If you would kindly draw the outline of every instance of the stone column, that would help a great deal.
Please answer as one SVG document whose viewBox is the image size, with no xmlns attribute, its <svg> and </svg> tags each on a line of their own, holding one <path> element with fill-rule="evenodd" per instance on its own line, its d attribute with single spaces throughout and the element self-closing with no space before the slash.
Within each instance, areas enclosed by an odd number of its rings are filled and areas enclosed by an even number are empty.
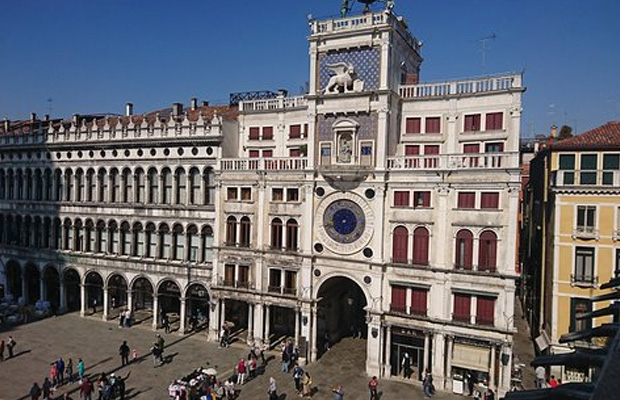
<svg viewBox="0 0 620 400">
<path fill-rule="evenodd" d="M 133 312 L 133 290 L 128 290 L 127 293 L 127 309 L 132 312 Z"/>
<path fill-rule="evenodd" d="M 317 357 L 317 337 L 318 333 L 317 324 L 317 307 L 316 303 L 312 305 L 311 319 L 312 317 L 311 326 L 311 335 L 310 339 L 311 345 L 310 362 L 316 361 Z"/>
<path fill-rule="evenodd" d="M 21 279 L 22 291 L 21 291 L 23 299 L 27 302 L 28 297 L 28 288 L 26 278 L 26 268 L 24 267 L 21 271 Z M 15 299 L 18 300 L 20 299 Z"/>
<path fill-rule="evenodd" d="M 248 342 L 250 342 L 254 337 L 254 320 L 253 309 L 254 307 L 252 303 L 248 302 L 248 313 L 247 311 L 248 319 Z"/>
<path fill-rule="evenodd" d="M 431 335 L 429 331 L 425 331 L 424 334 L 424 359 L 423 372 L 427 367 L 432 374 L 432 367 L 430 364 L 430 337 Z"/>
<path fill-rule="evenodd" d="M 295 314 L 295 334 L 294 343 L 296 347 L 299 345 L 300 329 L 300 312 L 299 308 L 296 307 L 294 310 Z"/>
<path fill-rule="evenodd" d="M 107 284 L 103 289 L 103 314 L 102 318 L 104 321 L 108 320 L 109 312 L 109 290 L 107 286 Z"/>
<path fill-rule="evenodd" d="M 43 273 L 40 273 L 39 284 L 40 288 L 39 289 L 39 299 L 43 301 L 45 301 L 47 298 L 47 294 L 46 292 L 47 286 L 44 279 Z"/>
<path fill-rule="evenodd" d="M 383 369 L 383 376 L 388 378 L 391 374 L 391 325 L 385 325 L 385 363 Z"/>
<path fill-rule="evenodd" d="M 158 296 L 155 292 L 153 295 L 153 307 L 152 311 L 153 315 L 152 320 L 152 329 L 155 330 L 158 328 L 159 317 Z"/>
<path fill-rule="evenodd" d="M 84 284 L 80 284 L 80 316 L 83 317 L 85 316 L 86 306 L 86 293 L 85 286 Z"/>
<path fill-rule="evenodd" d="M 490 350 L 491 351 L 490 358 L 489 380 L 489 387 L 490 387 L 496 390 L 497 389 L 496 374 L 496 369 L 495 365 L 496 361 L 496 345 L 491 343 Z"/>
<path fill-rule="evenodd" d="M 366 374 L 373 376 L 379 376 L 381 369 L 381 357 L 382 339 L 380 321 L 379 315 L 375 315 L 371 310 L 367 314 L 368 325 L 367 336 L 367 347 L 366 370 Z"/>
<path fill-rule="evenodd" d="M 446 365 L 445 380 L 446 378 L 446 390 L 451 391 L 452 389 L 452 375 L 451 371 L 452 367 L 453 342 L 453 336 L 447 336 L 446 338 L 447 342 Z"/>
<path fill-rule="evenodd" d="M 173 180 L 172 184 L 171 203 L 172 205 L 176 205 L 178 201 L 178 186 L 179 182 L 178 181 L 178 175 L 173 170 L 172 175 L 172 180 Z"/>
<path fill-rule="evenodd" d="M 256 303 L 254 307 L 254 336 L 257 346 L 262 346 L 264 339 L 264 308 L 262 303 Z"/>
<path fill-rule="evenodd" d="M 180 319 L 179 334 L 184 336 L 185 332 L 186 314 L 186 298 L 181 296 L 180 301 Z"/>
<path fill-rule="evenodd" d="M 440 332 L 435 332 L 432 337 L 433 343 L 432 347 L 433 349 L 433 372 L 434 380 L 438 388 L 445 389 L 445 357 L 446 359 L 445 350 L 445 335 Z"/>
<path fill-rule="evenodd" d="M 221 305 L 221 317 L 220 315 L 221 320 L 220 327 L 219 325 L 218 329 L 225 323 L 226 319 L 226 306 L 225 299 L 221 299 L 220 303 Z"/>
<path fill-rule="evenodd" d="M 501 376 L 500 374 L 501 381 L 498 387 L 498 395 L 500 396 L 510 389 L 511 378 L 512 354 L 512 347 L 507 343 L 502 346 L 502 350 L 500 356 L 501 358 L 503 354 L 508 355 L 508 361 L 505 365 L 500 357 L 501 364 Z"/>
<path fill-rule="evenodd" d="M 270 347 L 270 305 L 266 303 L 265 308 L 265 335 L 264 340 L 268 347 L 269 345 Z"/>
</svg>

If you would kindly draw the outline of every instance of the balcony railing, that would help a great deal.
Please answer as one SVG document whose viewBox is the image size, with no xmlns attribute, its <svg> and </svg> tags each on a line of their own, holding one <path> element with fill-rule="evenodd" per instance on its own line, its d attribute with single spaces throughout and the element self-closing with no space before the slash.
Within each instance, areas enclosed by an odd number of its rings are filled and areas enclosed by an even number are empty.
<svg viewBox="0 0 620 400">
<path fill-rule="evenodd" d="M 452 316 L 452 320 L 456 322 L 458 322 L 470 324 L 471 322 L 471 315 L 467 314 L 469 315 L 459 314 L 453 313 Z"/>
<path fill-rule="evenodd" d="M 491 317 L 476 316 L 476 323 L 477 325 L 488 326 L 494 326 L 494 319 Z"/>
<path fill-rule="evenodd" d="M 593 287 L 597 286 L 598 282 L 598 276 L 596 276 L 589 274 L 571 274 L 571 284 L 575 286 Z"/>
<path fill-rule="evenodd" d="M 247 158 L 221 159 L 219 162 L 221 171 L 298 171 L 305 170 L 308 165 L 308 159 L 299 157 L 291 157 L 287 158 Z"/>
<path fill-rule="evenodd" d="M 572 234 L 573 239 L 574 238 L 587 239 L 599 239 L 600 235 L 598 230 L 591 226 L 577 226 L 574 230 Z"/>
<path fill-rule="evenodd" d="M 616 187 L 620 186 L 620 171 L 616 170 L 557 170 L 551 184 L 557 187 L 574 186 L 603 186 Z"/>
<path fill-rule="evenodd" d="M 437 98 L 453 96 L 461 96 L 473 95 L 481 93 L 487 93 L 505 91 L 522 88 L 522 76 L 519 74 L 504 74 L 502 75 L 453 81 L 434 83 L 424 83 L 413 85 L 404 85 L 400 86 L 399 91 L 400 96 L 405 99 L 428 98 Z"/>
<path fill-rule="evenodd" d="M 388 158 L 388 169 L 393 170 L 469 170 L 519 168 L 518 152 L 507 152 L 505 153 L 486 153 L 474 154 L 470 153 L 456 154 L 428 155 L 404 156 Z"/>
<path fill-rule="evenodd" d="M 427 309 L 418 308 L 413 306 L 407 307 L 406 305 L 398 304 L 390 304 L 390 311 L 393 313 L 409 315 L 416 316 L 427 316 Z"/>
<path fill-rule="evenodd" d="M 279 286 L 270 286 L 272 285 L 268 286 L 268 292 L 276 294 L 294 296 L 297 292 L 296 288 Z"/>
<path fill-rule="evenodd" d="M 219 281 L 219 285 L 225 287 L 243 289 L 252 289 L 255 287 L 254 286 L 251 282 L 247 281 L 243 281 L 224 279 L 220 279 Z"/>
<path fill-rule="evenodd" d="M 464 271 L 471 271 L 478 272 L 495 273 L 497 270 L 497 268 L 493 266 L 474 265 L 474 264 L 469 265 L 463 264 L 455 264 L 457 263 L 453 264 L 455 270 Z"/>
<path fill-rule="evenodd" d="M 270 99 L 264 99 L 244 101 L 240 102 L 239 107 L 240 111 L 245 112 L 255 112 L 299 108 L 307 107 L 307 98 L 304 96 L 298 96 L 294 97 L 281 97 Z"/>
<path fill-rule="evenodd" d="M 424 261 L 414 261 L 407 259 L 408 260 L 391 258 L 390 260 L 392 264 L 397 265 L 395 266 L 412 267 L 425 268 L 429 267 L 429 265 L 428 261 L 422 262 Z"/>
</svg>

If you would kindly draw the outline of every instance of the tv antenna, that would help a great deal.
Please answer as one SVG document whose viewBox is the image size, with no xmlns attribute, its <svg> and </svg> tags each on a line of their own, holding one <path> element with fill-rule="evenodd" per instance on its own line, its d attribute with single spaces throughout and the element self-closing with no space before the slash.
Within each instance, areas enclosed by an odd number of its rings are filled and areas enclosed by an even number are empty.
<svg viewBox="0 0 620 400">
<path fill-rule="evenodd" d="M 481 58 L 482 63 L 482 67 L 485 68 L 486 66 L 486 57 L 487 53 L 490 49 L 489 44 L 489 42 L 493 40 L 497 37 L 495 33 L 492 33 L 489 35 L 481 38 L 477 40 L 479 42 L 480 46 L 480 50 L 482 59 Z"/>
</svg>

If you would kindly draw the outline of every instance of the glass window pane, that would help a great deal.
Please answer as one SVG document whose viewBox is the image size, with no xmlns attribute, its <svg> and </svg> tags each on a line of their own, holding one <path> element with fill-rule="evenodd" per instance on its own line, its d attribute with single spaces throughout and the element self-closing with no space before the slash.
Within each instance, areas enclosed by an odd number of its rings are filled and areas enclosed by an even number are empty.
<svg viewBox="0 0 620 400">
<path fill-rule="evenodd" d="M 584 154 L 582 155 L 581 156 L 581 170 L 596 170 L 597 168 L 597 155 L 595 154 Z"/>
<path fill-rule="evenodd" d="M 603 160 L 603 169 L 608 170 L 616 170 L 620 169 L 620 155 L 618 154 L 605 154 Z"/>
<path fill-rule="evenodd" d="M 560 155 L 559 160 L 559 169 L 564 170 L 574 170 L 575 168 L 575 156 L 573 155 Z"/>
</svg>

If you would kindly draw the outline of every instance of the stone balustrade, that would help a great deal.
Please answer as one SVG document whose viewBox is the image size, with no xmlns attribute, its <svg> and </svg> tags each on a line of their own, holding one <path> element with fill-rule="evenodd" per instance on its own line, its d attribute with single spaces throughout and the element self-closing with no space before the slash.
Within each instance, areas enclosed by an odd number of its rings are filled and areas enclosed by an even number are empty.
<svg viewBox="0 0 620 400">
<path fill-rule="evenodd" d="M 389 170 L 457 170 L 480 169 L 496 169 L 519 168 L 519 156 L 518 152 L 509 152 L 505 153 L 474 153 L 452 154 L 425 155 L 405 156 L 387 158 L 388 164 L 387 166 Z"/>
<path fill-rule="evenodd" d="M 287 158 L 243 158 L 221 159 L 219 161 L 219 169 L 224 172 L 229 171 L 298 171 L 305 170 L 308 166 L 308 159 L 299 157 L 291 157 Z"/>
<path fill-rule="evenodd" d="M 399 91 L 400 96 L 405 99 L 430 98 L 473 95 L 481 93 L 499 92 L 513 90 L 522 90 L 522 74 L 514 73 L 486 77 L 435 83 L 424 83 L 413 85 L 404 85 L 400 86 Z"/>
<path fill-rule="evenodd" d="M 281 97 L 270 99 L 260 99 L 240 102 L 239 109 L 242 112 L 256 112 L 289 109 L 300 108 L 307 107 L 307 98 L 304 96 L 297 96 L 295 97 Z"/>
</svg>

